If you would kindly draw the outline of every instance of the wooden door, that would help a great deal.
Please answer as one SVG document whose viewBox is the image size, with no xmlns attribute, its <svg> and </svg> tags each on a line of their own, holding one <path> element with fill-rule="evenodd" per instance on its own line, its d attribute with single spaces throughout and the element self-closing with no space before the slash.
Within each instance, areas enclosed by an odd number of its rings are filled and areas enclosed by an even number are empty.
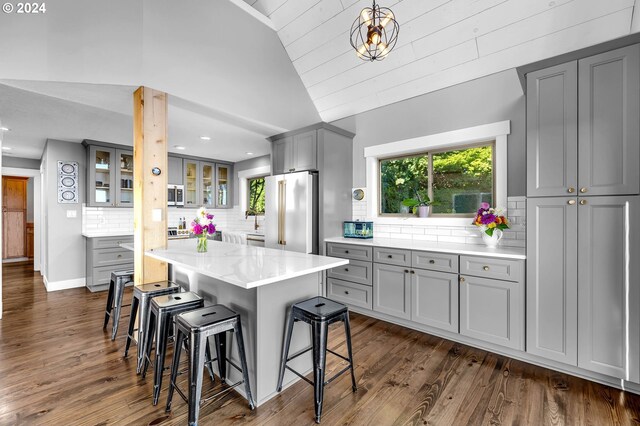
<svg viewBox="0 0 640 426">
<path fill-rule="evenodd" d="M 577 103 L 577 63 L 574 61 L 527 74 L 527 193 L 528 197 L 551 196 L 565 196 L 577 191 Z"/>
<path fill-rule="evenodd" d="M 27 182 L 28 178 L 18 177 L 3 177 L 2 181 L 3 187 L 3 259 L 26 257 L 26 202 Z"/>
</svg>

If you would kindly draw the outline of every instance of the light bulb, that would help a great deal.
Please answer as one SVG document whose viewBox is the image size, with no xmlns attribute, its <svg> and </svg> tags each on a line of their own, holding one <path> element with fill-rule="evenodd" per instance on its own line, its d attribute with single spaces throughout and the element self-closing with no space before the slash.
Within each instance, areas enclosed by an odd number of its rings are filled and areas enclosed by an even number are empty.
<svg viewBox="0 0 640 426">
<path fill-rule="evenodd" d="M 371 10 L 367 8 L 366 8 L 361 11 L 361 16 L 364 21 L 365 25 L 369 26 L 370 24 L 371 26 Z"/>
<path fill-rule="evenodd" d="M 364 55 L 367 50 L 365 43 L 358 48 L 357 53 L 358 57 L 359 57 L 362 59 L 366 58 L 365 57 Z"/>
<path fill-rule="evenodd" d="M 371 43 L 374 45 L 378 45 L 380 42 L 380 35 L 377 33 L 373 33 L 373 34 L 371 38 Z"/>
<path fill-rule="evenodd" d="M 394 17 L 394 16 L 392 12 L 389 12 L 381 22 L 380 25 L 383 29 Z"/>
<path fill-rule="evenodd" d="M 381 42 L 378 46 L 380 53 L 378 56 L 378 57 L 383 58 L 389 53 L 389 49 L 387 44 Z"/>
</svg>

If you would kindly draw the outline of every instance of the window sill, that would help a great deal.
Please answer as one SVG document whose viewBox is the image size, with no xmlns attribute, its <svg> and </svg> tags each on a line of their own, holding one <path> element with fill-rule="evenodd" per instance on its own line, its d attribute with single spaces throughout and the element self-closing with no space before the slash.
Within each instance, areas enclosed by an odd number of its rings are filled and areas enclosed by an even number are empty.
<svg viewBox="0 0 640 426">
<path fill-rule="evenodd" d="M 431 226 L 472 226 L 473 218 L 435 217 L 420 218 L 418 217 L 390 217 L 380 216 L 372 219 L 374 223 L 378 224 L 393 225 Z M 370 218 L 366 219 L 370 221 Z"/>
</svg>

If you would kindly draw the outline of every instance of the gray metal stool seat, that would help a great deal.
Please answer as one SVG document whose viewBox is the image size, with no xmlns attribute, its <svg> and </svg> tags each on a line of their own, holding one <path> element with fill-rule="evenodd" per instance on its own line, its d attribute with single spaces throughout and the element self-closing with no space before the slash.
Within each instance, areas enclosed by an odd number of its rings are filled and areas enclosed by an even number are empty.
<svg viewBox="0 0 640 426">
<path fill-rule="evenodd" d="M 285 369 L 289 370 L 310 384 L 314 386 L 315 419 L 316 423 L 320 423 L 323 403 L 324 386 L 330 383 L 347 370 L 351 370 L 352 386 L 352 392 L 357 391 L 354 369 L 348 308 L 344 305 L 323 297 L 313 297 L 313 298 L 297 303 L 292 306 L 287 320 L 286 333 L 283 344 L 283 348 L 277 388 L 278 393 L 282 390 Z M 312 325 L 312 346 L 289 357 L 290 344 L 294 325 L 298 320 Z M 333 322 L 343 321 L 345 329 L 348 358 L 341 355 L 327 348 L 328 326 Z M 289 361 L 313 349 L 313 367 L 314 381 L 310 380 L 287 365 Z M 348 362 L 348 365 L 325 382 L 326 351 Z"/>
<path fill-rule="evenodd" d="M 111 273 L 110 284 L 109 284 L 103 329 L 106 329 L 110 318 L 112 319 L 112 333 L 111 340 L 115 340 L 117 334 L 122 308 L 131 305 L 123 305 L 123 298 L 125 286 L 134 280 L 134 270 L 128 270 L 126 271 L 116 271 Z"/>
<path fill-rule="evenodd" d="M 189 425 L 197 425 L 200 408 L 201 404 L 222 394 L 243 383 L 250 410 L 255 408 L 250 387 L 240 315 L 231 310 L 223 305 L 215 305 L 176 315 L 177 334 L 174 349 L 166 410 L 170 411 L 174 389 L 188 404 L 189 415 L 188 417 Z M 205 355 L 205 347 L 209 336 L 213 335 L 215 339 L 217 358 L 211 361 L 218 361 L 219 373 L 223 386 L 225 382 L 226 370 L 226 361 L 243 374 L 244 379 L 201 401 L 202 391 L 202 367 Z M 189 343 L 189 389 L 187 397 L 176 385 L 182 346 L 186 339 Z M 226 357 L 226 331 L 233 331 L 235 334 L 241 367 L 237 365 Z"/>
<path fill-rule="evenodd" d="M 192 292 L 178 293 L 154 297 L 151 301 L 150 314 L 147 331 L 145 355 L 143 361 L 142 376 L 145 377 L 150 361 L 153 343 L 155 337 L 154 385 L 153 390 L 153 405 L 157 405 L 160 393 L 165 360 L 166 350 L 168 345 L 169 335 L 171 327 L 174 323 L 175 316 L 181 313 L 204 307 L 204 299 Z M 209 348 L 207 344 L 207 352 L 206 357 L 210 360 Z M 213 380 L 213 373 L 210 369 L 210 374 Z"/>
<path fill-rule="evenodd" d="M 140 374 L 142 368 L 145 345 L 145 338 L 147 334 L 148 323 L 150 311 L 150 302 L 153 297 L 176 293 L 180 292 L 180 287 L 174 283 L 167 281 L 161 281 L 161 282 L 138 285 L 134 286 L 133 297 L 131 305 L 131 310 L 128 329 L 128 333 L 123 357 L 127 357 L 134 331 L 136 318 L 139 312 L 139 320 L 137 332 L 137 357 L 136 368 L 137 374 Z"/>
</svg>

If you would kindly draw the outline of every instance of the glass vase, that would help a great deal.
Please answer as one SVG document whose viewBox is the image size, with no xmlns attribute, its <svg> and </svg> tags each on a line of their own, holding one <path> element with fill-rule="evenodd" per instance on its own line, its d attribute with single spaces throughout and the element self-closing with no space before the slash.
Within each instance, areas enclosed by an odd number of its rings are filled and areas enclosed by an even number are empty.
<svg viewBox="0 0 640 426">
<path fill-rule="evenodd" d="M 197 238 L 197 252 L 200 253 L 206 253 L 207 251 L 207 245 L 208 241 L 206 236 L 200 236 L 198 237 Z"/>
</svg>

